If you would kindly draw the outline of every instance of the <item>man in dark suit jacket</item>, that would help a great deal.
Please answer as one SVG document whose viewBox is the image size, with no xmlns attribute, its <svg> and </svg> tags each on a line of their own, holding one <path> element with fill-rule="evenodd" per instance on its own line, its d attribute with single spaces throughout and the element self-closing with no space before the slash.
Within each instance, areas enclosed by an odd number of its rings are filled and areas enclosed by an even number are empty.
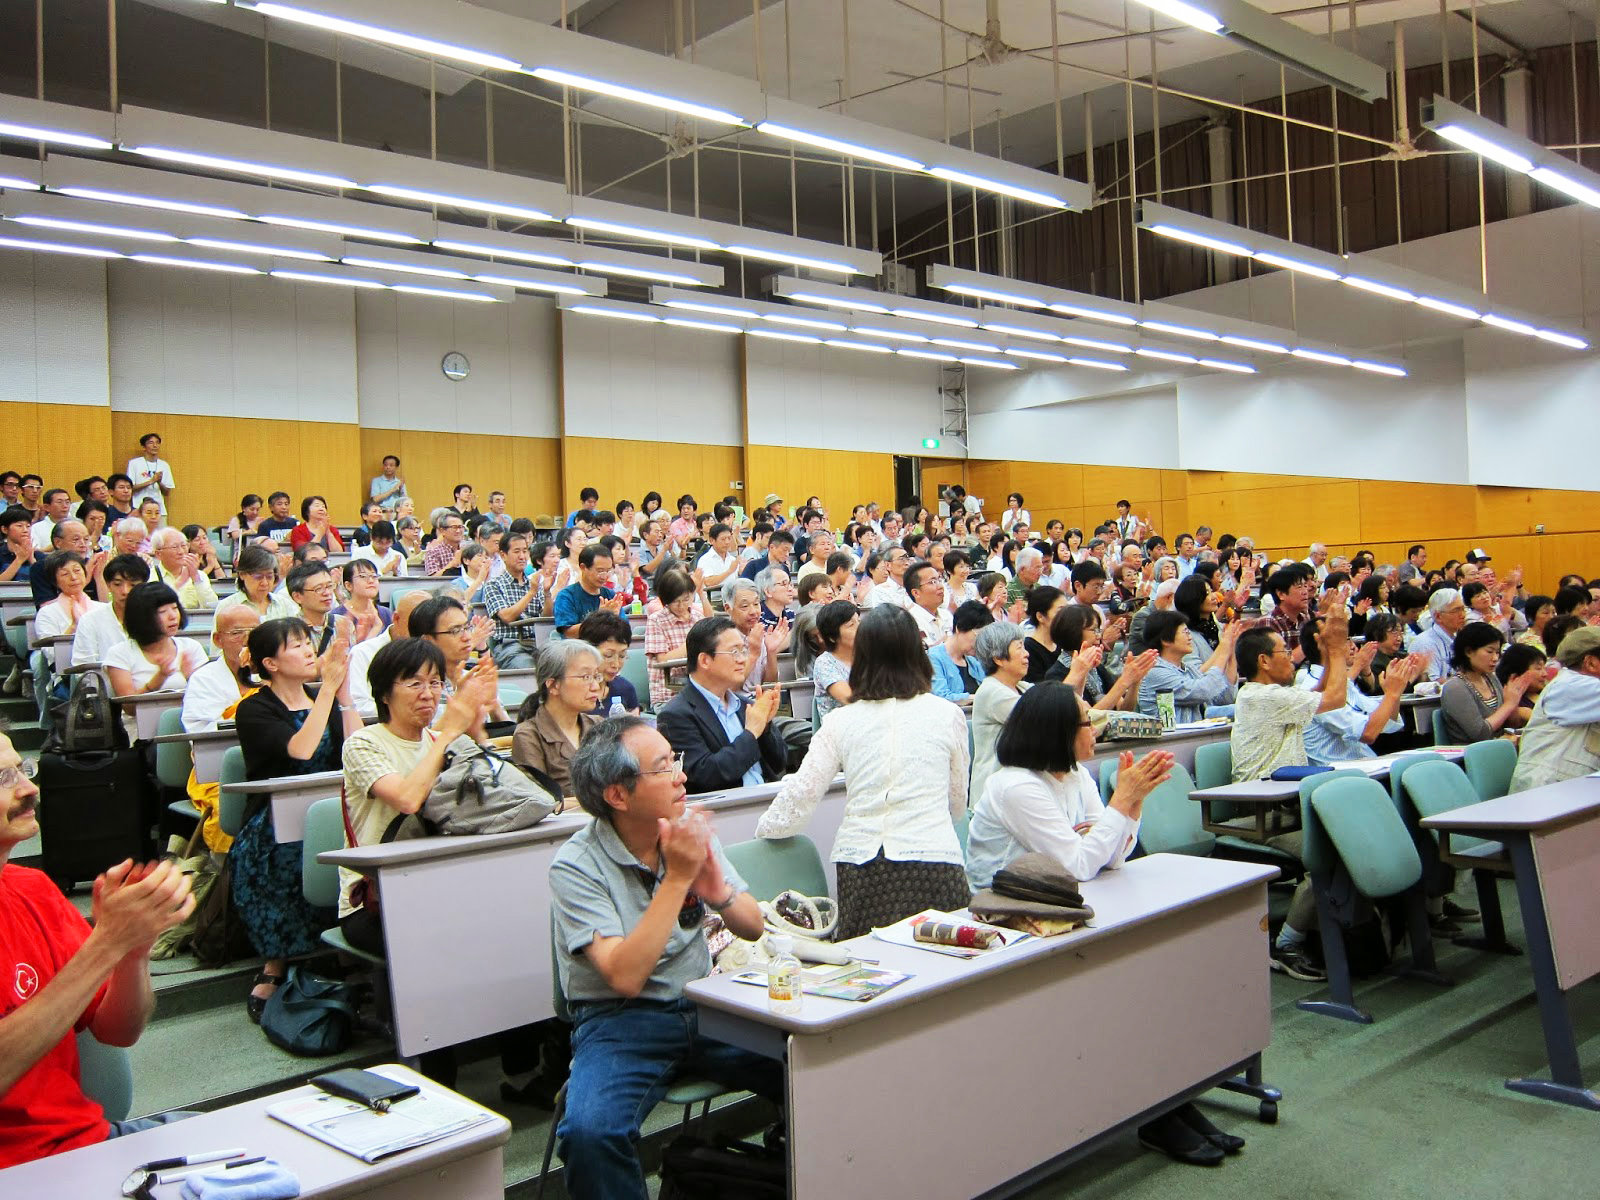
<svg viewBox="0 0 1600 1200">
<path fill-rule="evenodd" d="M 787 757 L 786 743 L 772 722 L 779 696 L 778 688 L 758 689 L 755 699 L 747 699 L 740 691 L 750 666 L 747 639 L 727 616 L 700 619 L 688 633 L 685 648 L 691 674 L 681 693 L 658 711 L 657 726 L 683 760 L 690 795 L 747 786 L 776 780 L 784 774 Z"/>
</svg>

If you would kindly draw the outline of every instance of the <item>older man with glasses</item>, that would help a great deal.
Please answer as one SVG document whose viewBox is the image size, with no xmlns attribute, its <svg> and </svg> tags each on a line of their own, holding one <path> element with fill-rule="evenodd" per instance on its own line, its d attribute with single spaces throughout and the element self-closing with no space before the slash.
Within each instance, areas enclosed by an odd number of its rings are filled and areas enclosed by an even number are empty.
<svg viewBox="0 0 1600 1200">
<path fill-rule="evenodd" d="M 0 735 L 0 965 L 0 1148 L 0 1169 L 98 1142 L 162 1122 L 161 1118 L 112 1124 L 82 1088 L 75 1031 L 84 1029 L 104 1044 L 125 1047 L 136 1043 L 154 1010 L 148 951 L 158 936 L 185 920 L 195 907 L 188 878 L 169 862 L 141 866 L 125 859 L 96 879 L 91 901 L 92 927 L 43 872 L 6 862 L 18 845 L 38 835 L 39 790 L 33 781 L 34 764 L 23 760 L 5 735 Z"/>
<path fill-rule="evenodd" d="M 433 577 L 443 576 L 459 569 L 462 563 L 462 556 L 466 543 L 465 534 L 466 528 L 464 518 L 452 509 L 445 509 L 437 525 L 436 531 L 438 535 L 425 552 L 423 563 L 424 574 Z"/>
<path fill-rule="evenodd" d="M 1412 654 L 1425 656 L 1427 660 L 1424 672 L 1427 678 L 1440 682 L 1454 673 L 1452 661 L 1455 636 L 1467 622 L 1467 607 L 1461 591 L 1449 588 L 1439 588 L 1428 597 L 1427 606 L 1432 618 L 1432 624 L 1415 639 L 1410 648 Z"/>
</svg>

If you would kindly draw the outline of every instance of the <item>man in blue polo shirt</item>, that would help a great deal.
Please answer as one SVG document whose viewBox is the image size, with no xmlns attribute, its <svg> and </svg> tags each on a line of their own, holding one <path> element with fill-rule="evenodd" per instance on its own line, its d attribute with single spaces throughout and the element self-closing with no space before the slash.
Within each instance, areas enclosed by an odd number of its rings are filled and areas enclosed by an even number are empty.
<svg viewBox="0 0 1600 1200">
<path fill-rule="evenodd" d="M 564 637 L 575 636 L 576 628 L 585 617 L 596 611 L 619 612 L 623 602 L 609 586 L 613 562 L 608 546 L 597 543 L 586 546 L 580 553 L 578 579 L 557 594 L 553 610 L 554 625 Z"/>
<path fill-rule="evenodd" d="M 648 1194 L 635 1147 L 642 1117 L 661 1099 L 674 1075 L 689 1073 L 781 1102 L 784 1090 L 782 1063 L 699 1036 L 696 1008 L 684 995 L 686 985 L 709 974 L 712 962 L 702 927 L 705 910 L 716 911 L 733 934 L 753 940 L 763 933 L 763 914 L 702 817 L 685 810 L 685 774 L 668 741 L 640 717 L 619 717 L 602 721 L 587 733 L 570 766 L 573 791 L 593 820 L 561 847 L 550 868 L 558 975 L 571 1013 L 573 1054 L 564 1116 L 556 1132 L 567 1194 L 577 1200 L 642 1200 Z"/>
</svg>

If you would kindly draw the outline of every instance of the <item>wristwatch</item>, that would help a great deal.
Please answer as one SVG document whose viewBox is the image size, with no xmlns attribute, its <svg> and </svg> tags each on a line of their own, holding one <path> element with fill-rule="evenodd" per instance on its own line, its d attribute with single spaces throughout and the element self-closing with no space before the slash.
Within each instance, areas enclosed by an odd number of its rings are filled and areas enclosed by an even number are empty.
<svg viewBox="0 0 1600 1200">
<path fill-rule="evenodd" d="M 713 911 L 719 913 L 723 912 L 730 907 L 737 899 L 740 891 L 730 885 L 729 889 L 729 893 L 723 902 L 719 903 L 714 903 L 709 901 L 705 901 L 707 907 Z"/>
</svg>

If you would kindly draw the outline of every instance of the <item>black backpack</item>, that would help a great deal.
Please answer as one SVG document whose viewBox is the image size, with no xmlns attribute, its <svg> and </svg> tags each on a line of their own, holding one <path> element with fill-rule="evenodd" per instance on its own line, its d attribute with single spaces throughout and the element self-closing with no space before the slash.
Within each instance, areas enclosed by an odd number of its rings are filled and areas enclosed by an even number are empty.
<svg viewBox="0 0 1600 1200">
<path fill-rule="evenodd" d="M 686 1135 L 675 1139 L 663 1149 L 660 1200 L 786 1200 L 788 1193 L 786 1156 L 782 1152 L 725 1137 L 714 1142 Z"/>
<path fill-rule="evenodd" d="M 129 746 L 128 738 L 116 705 L 112 701 L 108 679 L 100 670 L 86 670 L 74 678 L 68 698 L 50 707 L 51 730 L 45 745 L 46 749 L 63 755 L 108 752 Z"/>
</svg>

